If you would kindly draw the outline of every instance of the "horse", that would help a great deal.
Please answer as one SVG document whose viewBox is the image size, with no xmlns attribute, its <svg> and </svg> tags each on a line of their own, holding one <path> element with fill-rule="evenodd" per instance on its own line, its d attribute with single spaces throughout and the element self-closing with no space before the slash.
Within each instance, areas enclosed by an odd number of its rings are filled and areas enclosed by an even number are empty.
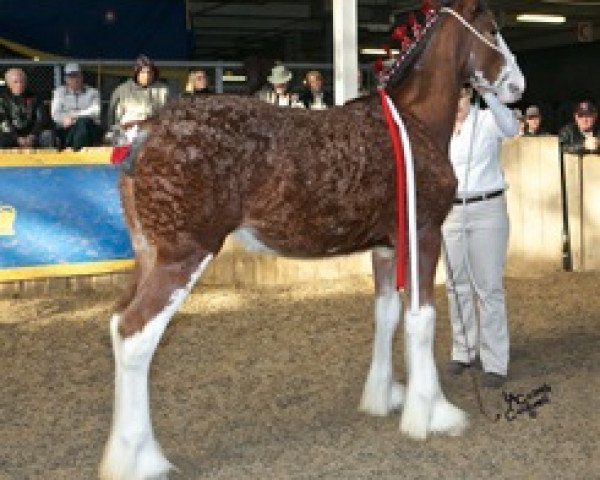
<svg viewBox="0 0 600 480">
<path fill-rule="evenodd" d="M 434 275 L 440 251 L 441 227 L 454 198 L 457 183 L 447 154 L 461 86 L 471 78 L 508 101 L 516 101 L 525 87 L 521 73 L 506 75 L 506 68 L 515 58 L 498 46 L 503 44 L 491 11 L 482 0 L 455 0 L 434 4 L 439 18 L 421 53 L 400 83 L 391 78 L 385 90 L 403 118 L 412 141 L 417 189 L 417 216 L 420 304 L 416 312 L 405 312 L 407 386 L 394 381 L 392 366 L 392 340 L 403 305 L 396 284 L 396 188 L 394 155 L 378 95 L 371 95 L 322 112 L 279 109 L 253 98 L 223 95 L 180 100 L 165 107 L 150 126 L 150 132 L 137 154 L 133 173 L 120 175 L 120 195 L 135 254 L 135 265 L 130 285 L 121 298 L 109 323 L 115 364 L 115 394 L 112 426 L 100 467 L 100 477 L 105 480 L 166 479 L 171 466 L 155 438 L 151 421 L 148 389 L 149 365 L 165 328 L 211 260 L 218 254 L 227 236 L 233 233 L 254 250 L 301 258 L 317 258 L 371 250 L 375 290 L 375 329 L 372 357 L 359 408 L 372 415 L 385 415 L 402 407 L 400 430 L 413 439 L 424 439 L 432 432 L 459 436 L 469 424 L 466 414 L 447 400 L 442 393 L 433 355 L 434 324 Z"/>
</svg>

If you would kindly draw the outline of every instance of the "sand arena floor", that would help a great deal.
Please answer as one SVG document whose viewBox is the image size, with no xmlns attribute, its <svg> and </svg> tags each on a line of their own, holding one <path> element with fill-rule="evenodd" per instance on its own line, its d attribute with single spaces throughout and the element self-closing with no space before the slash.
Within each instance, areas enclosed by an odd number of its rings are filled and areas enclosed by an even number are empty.
<svg viewBox="0 0 600 480">
<path fill-rule="evenodd" d="M 192 295 L 170 325 L 151 368 L 151 393 L 153 418 L 157 436 L 170 459 L 181 469 L 173 479 L 455 479 L 600 479 L 600 274 L 556 274 L 540 279 L 507 279 L 512 356 L 509 390 L 524 393 L 546 382 L 552 387 L 551 403 L 540 408 L 536 420 L 522 414 L 516 421 L 492 423 L 479 413 L 469 377 L 449 378 L 443 370 L 449 354 L 449 328 L 444 290 L 439 288 L 436 351 L 443 389 L 449 398 L 470 414 L 471 426 L 462 438 L 433 437 L 423 443 L 407 440 L 398 432 L 399 414 L 377 419 L 358 413 L 357 408 L 370 357 L 373 328 L 371 282 L 367 276 L 345 281 L 264 289 L 207 288 Z M 118 290 L 97 292 L 65 293 L 31 299 L 0 299 L 0 480 L 44 479 L 93 480 L 112 418 L 113 368 L 108 329 L 110 311 Z M 398 379 L 405 380 L 401 330 L 396 337 L 395 367 Z M 500 392 L 484 392 L 484 401 L 491 411 L 501 411 L 504 405 Z"/>
</svg>

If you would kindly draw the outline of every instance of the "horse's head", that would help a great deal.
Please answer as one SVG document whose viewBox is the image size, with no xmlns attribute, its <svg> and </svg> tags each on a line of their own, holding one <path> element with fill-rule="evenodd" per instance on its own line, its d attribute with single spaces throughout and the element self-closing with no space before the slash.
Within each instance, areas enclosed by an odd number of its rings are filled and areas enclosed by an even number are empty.
<svg viewBox="0 0 600 480">
<path fill-rule="evenodd" d="M 443 1 L 440 12 L 452 17 L 447 21 L 455 21 L 461 23 L 468 54 L 465 64 L 465 77 L 477 88 L 491 91 L 497 95 L 502 102 L 509 103 L 519 101 L 525 89 L 525 79 L 512 53 L 509 49 L 500 33 L 493 12 L 489 9 L 485 0 L 459 0 L 457 1 Z"/>
</svg>

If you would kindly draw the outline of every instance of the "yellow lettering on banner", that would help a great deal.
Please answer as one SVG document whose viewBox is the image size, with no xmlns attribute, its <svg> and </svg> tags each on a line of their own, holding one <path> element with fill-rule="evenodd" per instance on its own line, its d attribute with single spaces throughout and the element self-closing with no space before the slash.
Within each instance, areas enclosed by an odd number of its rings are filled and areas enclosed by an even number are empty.
<svg viewBox="0 0 600 480">
<path fill-rule="evenodd" d="M 14 207 L 6 205 L 0 205 L 0 236 L 15 236 L 14 224 L 16 217 L 16 211 Z"/>
</svg>

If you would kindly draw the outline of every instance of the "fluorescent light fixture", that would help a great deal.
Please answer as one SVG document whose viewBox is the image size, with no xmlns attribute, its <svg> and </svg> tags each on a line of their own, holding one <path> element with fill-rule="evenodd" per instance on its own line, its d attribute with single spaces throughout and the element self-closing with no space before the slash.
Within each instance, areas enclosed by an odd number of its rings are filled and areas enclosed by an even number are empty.
<svg viewBox="0 0 600 480">
<path fill-rule="evenodd" d="M 542 23 L 557 24 L 561 24 L 566 22 L 566 17 L 561 15 L 537 14 L 521 14 L 517 16 L 517 21 L 527 23 Z"/>
<path fill-rule="evenodd" d="M 364 48 L 360 50 L 360 53 L 364 55 L 387 55 L 387 51 L 381 48 Z M 399 50 L 395 49 L 391 49 L 392 54 L 397 55 L 399 54 Z"/>
<path fill-rule="evenodd" d="M 245 82 L 247 78 L 245 75 L 241 75 L 225 74 L 223 77 L 223 81 L 228 82 Z"/>
</svg>

